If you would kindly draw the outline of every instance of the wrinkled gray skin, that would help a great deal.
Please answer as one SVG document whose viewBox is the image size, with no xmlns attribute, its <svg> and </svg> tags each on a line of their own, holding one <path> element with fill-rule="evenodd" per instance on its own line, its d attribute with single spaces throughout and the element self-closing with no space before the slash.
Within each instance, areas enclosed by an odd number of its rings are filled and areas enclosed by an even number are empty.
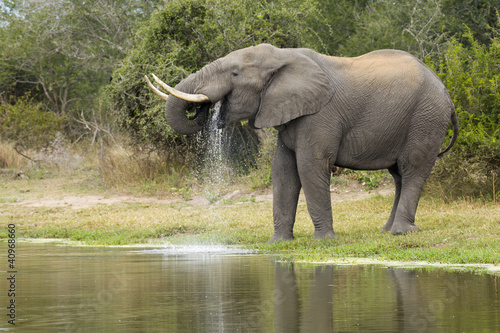
<svg viewBox="0 0 500 333">
<path fill-rule="evenodd" d="M 293 239 L 293 229 L 300 188 L 304 190 L 308 209 L 315 228 L 314 236 L 318 238 L 334 238 L 329 182 L 331 169 L 335 166 L 363 170 L 388 169 L 394 178 L 396 190 L 394 204 L 389 218 L 383 229 L 397 235 L 418 230 L 414 223 L 416 210 L 423 186 L 438 156 L 451 120 L 454 134 L 447 151 L 455 142 L 458 132 L 458 123 L 452 102 L 443 84 L 432 71 L 416 58 L 405 52 L 393 50 L 379 50 L 354 58 L 343 58 L 326 56 L 307 49 L 281 49 L 264 44 L 233 52 L 211 63 L 178 84 L 176 88 L 182 92 L 206 94 L 212 103 L 222 101 L 220 125 L 247 119 L 257 128 L 274 127 L 279 131 L 277 145 L 272 165 L 274 234 L 269 242 Z M 194 105 L 171 96 L 166 103 L 166 118 L 171 127 L 182 134 L 193 134 L 202 128 L 204 116 L 188 120 L 185 111 Z"/>
</svg>

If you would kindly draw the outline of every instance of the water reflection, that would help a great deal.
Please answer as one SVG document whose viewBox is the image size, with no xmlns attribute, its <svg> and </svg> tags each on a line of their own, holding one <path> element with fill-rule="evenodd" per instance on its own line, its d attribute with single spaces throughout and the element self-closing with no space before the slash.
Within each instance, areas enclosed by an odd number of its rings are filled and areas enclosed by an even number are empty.
<svg viewBox="0 0 500 333">
<path fill-rule="evenodd" d="M 300 296 L 299 285 L 293 264 L 285 265 L 281 263 L 275 263 L 275 305 L 274 322 L 275 332 L 333 332 L 333 288 L 334 266 L 317 266 L 312 269 L 312 276 L 306 284 L 307 291 L 302 302 Z M 304 305 L 301 310 L 301 303 Z"/>
<path fill-rule="evenodd" d="M 279 262 L 267 256 L 245 254 L 232 248 L 222 247 L 194 247 L 138 250 L 131 249 L 77 247 L 19 243 L 16 302 L 16 328 L 24 332 L 72 331 L 77 332 L 110 332 L 118 329 L 124 332 L 399 332 L 500 331 L 500 296 L 498 288 L 498 276 L 438 271 L 413 270 L 362 266 L 303 265 Z M 7 299 L 7 279 L 1 278 L 0 303 L 2 307 L 0 329 L 12 330 L 5 319 Z M 6 254 L 6 243 L 0 243 L 0 251 Z"/>
</svg>

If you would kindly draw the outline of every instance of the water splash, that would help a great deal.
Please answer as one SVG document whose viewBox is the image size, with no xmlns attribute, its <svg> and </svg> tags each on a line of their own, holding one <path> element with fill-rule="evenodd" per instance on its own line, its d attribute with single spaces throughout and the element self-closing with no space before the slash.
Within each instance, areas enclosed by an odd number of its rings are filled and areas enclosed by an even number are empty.
<svg viewBox="0 0 500 333">
<path fill-rule="evenodd" d="M 231 246 L 222 245 L 218 244 L 211 244 L 209 245 L 179 245 L 156 249 L 148 249 L 133 251 L 129 251 L 132 253 L 136 253 L 153 254 L 155 253 L 167 255 L 218 255 L 241 254 L 253 254 L 257 252 L 247 249 Z"/>
</svg>

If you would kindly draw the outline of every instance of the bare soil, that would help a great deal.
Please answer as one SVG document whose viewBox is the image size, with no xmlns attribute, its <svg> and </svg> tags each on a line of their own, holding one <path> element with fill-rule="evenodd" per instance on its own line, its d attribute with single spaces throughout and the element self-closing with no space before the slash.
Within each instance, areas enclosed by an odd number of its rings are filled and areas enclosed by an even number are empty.
<svg viewBox="0 0 500 333">
<path fill-rule="evenodd" d="M 111 205 L 123 203 L 143 203 L 164 204 L 183 203 L 194 206 L 236 204 L 247 201 L 266 202 L 272 203 L 272 190 L 253 192 L 247 189 L 243 189 L 221 194 L 217 200 L 211 202 L 201 193 L 194 194 L 188 201 L 179 196 L 152 197 L 139 195 L 106 193 L 100 194 L 76 193 L 70 190 L 65 190 L 68 186 L 68 180 L 52 180 L 33 182 L 27 187 L 23 179 L 8 181 L 10 191 L 7 198 L 3 198 L 3 204 L 36 207 L 45 207 L 50 208 L 61 207 L 73 209 L 87 208 L 99 205 Z M 391 195 L 394 191 L 391 186 L 386 185 L 373 191 L 366 190 L 364 186 L 355 180 L 351 180 L 345 185 L 331 187 L 331 201 L 336 202 L 362 200 L 375 195 Z M 305 198 L 302 192 L 298 201 L 305 203 Z"/>
</svg>

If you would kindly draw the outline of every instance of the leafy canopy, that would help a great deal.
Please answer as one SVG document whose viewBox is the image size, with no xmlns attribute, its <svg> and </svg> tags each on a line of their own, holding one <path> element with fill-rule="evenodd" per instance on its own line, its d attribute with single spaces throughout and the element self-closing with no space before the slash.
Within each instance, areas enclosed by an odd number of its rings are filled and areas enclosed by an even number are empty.
<svg viewBox="0 0 500 333">
<path fill-rule="evenodd" d="M 68 0 L 55 0 L 51 1 L 5 1 L 1 11 L 0 38 L 0 91 L 20 96 L 30 92 L 32 96 L 43 102 L 48 109 L 58 114 L 74 113 L 81 109 L 88 110 L 101 87 L 109 82 L 109 77 L 118 60 L 123 58 L 131 47 L 133 41 L 132 36 L 138 22 L 146 18 L 159 0 L 88 0 L 84 1 Z"/>
</svg>

